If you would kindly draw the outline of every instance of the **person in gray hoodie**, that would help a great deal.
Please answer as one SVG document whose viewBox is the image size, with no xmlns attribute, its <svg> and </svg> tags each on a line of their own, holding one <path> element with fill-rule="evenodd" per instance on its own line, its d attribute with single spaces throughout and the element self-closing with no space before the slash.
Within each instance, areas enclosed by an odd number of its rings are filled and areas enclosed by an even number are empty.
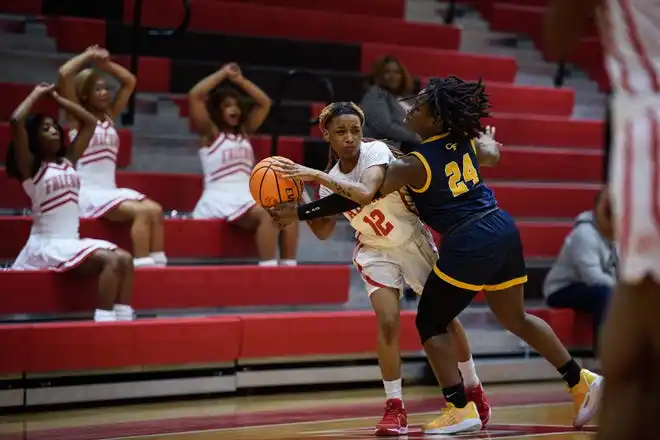
<svg viewBox="0 0 660 440">
<path fill-rule="evenodd" d="M 613 228 L 609 200 L 606 190 L 602 190 L 596 198 L 593 210 L 581 213 L 576 219 L 573 229 L 566 238 L 557 260 L 545 279 L 544 288 L 544 295 L 549 306 L 555 308 L 569 308 L 579 312 L 590 313 L 593 317 L 594 339 L 594 351 L 596 350 L 598 331 L 603 320 L 611 294 L 616 283 L 616 271 L 618 259 L 615 243 L 613 241 Z"/>
</svg>

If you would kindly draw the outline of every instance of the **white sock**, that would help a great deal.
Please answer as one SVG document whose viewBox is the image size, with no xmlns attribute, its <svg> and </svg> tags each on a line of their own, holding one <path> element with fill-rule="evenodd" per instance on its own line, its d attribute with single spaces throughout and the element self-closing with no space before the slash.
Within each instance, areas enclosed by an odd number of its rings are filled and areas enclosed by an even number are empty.
<svg viewBox="0 0 660 440">
<path fill-rule="evenodd" d="M 143 257 L 139 258 L 134 258 L 133 260 L 134 266 L 135 268 L 142 267 L 146 267 L 155 266 L 156 262 L 150 257 Z"/>
<path fill-rule="evenodd" d="M 394 398 L 402 400 L 402 382 L 401 378 L 391 381 L 382 380 L 383 382 L 387 399 L 394 399 Z"/>
<path fill-rule="evenodd" d="M 158 266 L 166 266 L 168 261 L 166 256 L 164 252 L 160 251 L 161 252 L 154 252 L 150 253 L 149 257 L 154 260 L 155 264 Z"/>
<path fill-rule="evenodd" d="M 118 321 L 131 321 L 135 319 L 135 313 L 133 308 L 129 305 L 119 304 L 114 304 L 114 312 Z"/>
<path fill-rule="evenodd" d="M 117 321 L 117 317 L 114 311 L 112 310 L 108 310 L 96 309 L 94 313 L 94 321 L 97 322 L 112 322 Z"/>
<path fill-rule="evenodd" d="M 295 259 L 284 259 L 279 261 L 279 265 L 282 266 L 297 266 L 297 260 Z"/>
<path fill-rule="evenodd" d="M 479 385 L 480 381 L 477 375 L 474 362 L 471 356 L 468 361 L 458 363 L 459 370 L 463 378 L 464 385 L 467 387 L 474 387 Z"/>
<path fill-rule="evenodd" d="M 273 267 L 278 266 L 278 261 L 275 259 L 270 259 L 272 260 L 268 260 L 260 261 L 258 264 L 259 266 L 264 267 Z"/>
</svg>

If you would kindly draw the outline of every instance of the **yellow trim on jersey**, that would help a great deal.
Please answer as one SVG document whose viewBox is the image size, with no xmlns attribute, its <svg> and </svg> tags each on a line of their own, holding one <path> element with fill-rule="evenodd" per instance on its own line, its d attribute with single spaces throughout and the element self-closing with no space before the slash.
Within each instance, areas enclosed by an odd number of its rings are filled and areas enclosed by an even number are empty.
<svg viewBox="0 0 660 440">
<path fill-rule="evenodd" d="M 513 286 L 526 283 L 528 279 L 527 275 L 521 277 L 515 278 L 508 281 L 504 282 L 494 285 L 485 285 L 484 288 L 485 291 L 497 291 L 504 290 Z"/>
<path fill-rule="evenodd" d="M 462 282 L 455 279 L 451 277 L 443 272 L 435 264 L 433 269 L 435 274 L 440 278 L 446 282 L 454 286 L 462 289 L 467 290 L 478 292 L 484 289 L 485 285 L 478 285 Z"/>
<path fill-rule="evenodd" d="M 476 144 L 474 139 L 471 139 L 470 142 L 473 150 L 476 155 L 478 155 L 477 150 Z"/>
<path fill-rule="evenodd" d="M 409 153 L 418 158 L 424 167 L 426 172 L 426 180 L 424 184 L 421 188 L 417 189 L 409 185 L 408 186 L 411 190 L 417 193 L 424 193 L 429 187 L 431 183 L 432 176 L 432 172 L 430 167 L 427 161 L 422 154 L 416 151 Z"/>
<path fill-rule="evenodd" d="M 444 133 L 442 134 L 433 136 L 422 141 L 423 144 L 433 142 L 440 139 L 447 137 L 450 134 L 448 133 Z"/>
</svg>

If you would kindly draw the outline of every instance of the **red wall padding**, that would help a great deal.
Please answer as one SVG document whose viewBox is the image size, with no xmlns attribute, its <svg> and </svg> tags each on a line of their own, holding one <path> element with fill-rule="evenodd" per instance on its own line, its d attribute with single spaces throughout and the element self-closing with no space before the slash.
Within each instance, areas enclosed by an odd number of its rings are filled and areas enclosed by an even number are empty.
<svg viewBox="0 0 660 440">
<path fill-rule="evenodd" d="M 418 46 L 422 45 L 443 49 L 458 50 L 460 41 L 460 30 L 453 26 L 440 26 L 436 24 L 412 23 L 402 19 L 373 16 L 356 15 L 340 12 L 321 11 L 273 7 L 254 4 L 221 2 L 205 0 L 191 0 L 191 17 L 189 29 L 241 35 L 279 37 L 350 43 L 372 42 Z M 179 0 L 144 0 L 142 23 L 147 26 L 172 28 L 179 25 L 183 16 L 183 6 Z M 132 22 L 133 0 L 125 0 L 124 13 L 125 22 Z"/>
<path fill-rule="evenodd" d="M 117 158 L 117 167 L 126 167 L 131 164 L 132 154 L 132 131 L 125 129 L 118 129 L 118 133 L 120 141 L 120 146 Z M 0 122 L 0 162 L 4 163 L 7 152 L 7 150 L 12 138 L 10 124 L 7 122 Z"/>
<path fill-rule="evenodd" d="M 136 366 L 155 366 L 232 362 L 243 359 L 280 358 L 310 355 L 351 355 L 375 352 L 377 323 L 372 311 L 349 311 L 343 312 L 253 314 L 227 317 L 160 319 L 101 324 L 91 322 L 0 325 L 0 340 L 4 341 L 0 360 L 0 373 L 11 374 L 22 373 L 106 369 Z M 576 336 L 576 329 L 588 331 L 583 314 L 577 316 L 570 310 L 533 309 L 529 311 L 547 321 L 565 344 L 572 346 L 578 341 L 586 339 L 587 334 Z M 414 312 L 404 311 L 401 315 L 401 346 L 403 350 L 421 350 L 414 322 Z"/>
<path fill-rule="evenodd" d="M 209 363 L 232 362 L 240 355 L 241 323 L 239 317 L 214 317 L 210 318 L 191 318 L 140 320 L 124 324 L 110 323 L 75 322 L 46 324 L 4 325 L 0 327 L 1 340 L 16 351 L 4 351 L 0 359 L 0 373 L 86 370 L 114 368 L 134 366 L 175 365 L 195 363 Z"/>
<path fill-rule="evenodd" d="M 154 268 L 141 268 L 136 271 L 132 306 L 138 310 L 235 307 L 254 306 L 289 306 L 331 304 L 344 304 L 348 299 L 350 273 L 348 265 L 314 265 L 291 267 L 223 266 L 205 266 Z M 61 313 L 94 310 L 97 302 L 97 277 L 81 278 L 76 276 L 37 271 L 0 271 L 0 283 L 3 287 L 0 296 L 0 314 L 14 314 Z"/>
</svg>

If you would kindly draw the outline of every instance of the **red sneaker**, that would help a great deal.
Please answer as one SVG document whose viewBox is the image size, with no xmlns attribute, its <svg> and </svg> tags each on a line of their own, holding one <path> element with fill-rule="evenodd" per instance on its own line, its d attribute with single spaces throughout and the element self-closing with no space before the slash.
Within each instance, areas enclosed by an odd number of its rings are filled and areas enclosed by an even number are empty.
<svg viewBox="0 0 660 440">
<path fill-rule="evenodd" d="M 375 435 L 380 436 L 395 436 L 407 434 L 408 432 L 407 414 L 406 410 L 403 406 L 402 400 L 394 398 L 386 401 L 385 412 L 383 417 L 376 426 Z"/>
<path fill-rule="evenodd" d="M 478 410 L 480 418 L 482 422 L 482 428 L 485 428 L 489 422 L 491 414 L 491 408 L 486 397 L 484 390 L 481 384 L 473 387 L 466 388 L 466 396 L 468 401 L 474 402 Z"/>
</svg>

